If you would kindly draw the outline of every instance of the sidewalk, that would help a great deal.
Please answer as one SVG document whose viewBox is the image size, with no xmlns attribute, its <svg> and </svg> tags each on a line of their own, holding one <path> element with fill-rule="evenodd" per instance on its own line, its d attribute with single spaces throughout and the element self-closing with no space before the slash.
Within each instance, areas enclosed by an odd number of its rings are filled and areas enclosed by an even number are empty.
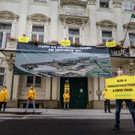
<svg viewBox="0 0 135 135">
<path fill-rule="evenodd" d="M 6 111 L 4 112 L 0 112 L 0 117 L 5 116 L 3 117 L 10 116 L 14 116 L 14 117 L 19 115 L 21 116 L 30 115 L 32 117 L 34 114 L 34 117 L 39 118 L 37 117 L 56 118 L 63 118 L 80 119 L 115 119 L 115 109 L 111 110 L 113 112 L 111 113 L 104 113 L 104 110 L 85 109 L 72 109 L 68 110 L 56 109 L 36 109 L 35 113 L 33 113 L 33 109 L 28 109 L 28 112 L 27 113 L 23 112 L 25 111 L 25 109 L 15 108 L 6 108 Z M 129 109 L 122 109 L 121 112 L 121 119 L 131 119 L 131 116 L 128 110 Z"/>
</svg>

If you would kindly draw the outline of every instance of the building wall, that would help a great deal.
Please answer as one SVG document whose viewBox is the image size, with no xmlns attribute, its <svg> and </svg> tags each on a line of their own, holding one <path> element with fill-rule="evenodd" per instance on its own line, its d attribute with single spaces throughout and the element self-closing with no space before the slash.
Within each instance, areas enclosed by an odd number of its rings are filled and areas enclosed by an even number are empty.
<svg viewBox="0 0 135 135">
<path fill-rule="evenodd" d="M 125 32 L 126 29 L 122 26 L 128 23 L 130 19 L 131 11 L 125 11 L 123 7 L 123 3 L 127 0 L 119 1 L 120 0 L 114 1 L 110 0 L 110 8 L 99 8 L 99 0 L 82 0 L 81 3 L 76 1 L 70 1 L 70 4 L 77 4 L 82 5 L 84 11 L 82 15 L 77 17 L 77 18 L 82 20 L 83 24 L 76 24 L 75 21 L 76 16 L 72 15 L 66 15 L 64 9 L 66 1 L 62 2 L 61 0 L 47 0 L 47 2 L 35 2 L 32 0 L 20 0 L 22 1 L 14 0 L 0 0 L 0 22 L 8 22 L 12 23 L 12 29 L 11 36 L 17 38 L 25 33 L 29 38 L 31 33 L 32 24 L 43 25 L 45 26 L 45 42 L 52 40 L 57 40 L 59 41 L 67 37 L 67 33 L 68 27 L 76 27 L 80 28 L 81 36 L 81 41 L 83 45 L 90 45 L 94 46 L 101 41 L 101 34 L 102 30 L 113 30 L 113 37 L 117 43 L 124 38 Z M 12 62 L 8 58 L 10 59 L 10 54 L 6 53 L 6 57 L 0 52 L 0 67 L 4 67 L 6 72 L 5 71 L 4 85 L 8 86 L 9 94 L 8 99 L 9 106 L 12 107 L 18 106 L 18 102 L 19 100 L 23 102 L 25 101 L 28 89 L 30 88 L 26 86 L 26 76 L 13 76 Z M 51 78 L 43 77 L 42 80 L 41 88 L 36 88 L 37 94 L 37 100 L 43 103 L 43 107 L 48 108 L 55 108 L 60 107 L 60 78 Z M 102 96 L 98 97 L 96 93 L 97 90 L 104 90 L 104 78 L 88 78 L 88 99 L 89 99 L 88 103 L 87 108 L 103 108 L 103 100 Z M 117 66 L 119 64 L 123 65 L 126 69 L 125 73 L 128 75 L 135 75 L 135 67 L 131 71 L 127 64 L 129 60 L 121 62 L 121 59 L 112 59 L 112 69 L 114 73 Z M 15 50 L 16 46 L 16 43 L 14 43 L 12 48 L 10 43 L 7 49 Z M 71 18 L 73 21 L 73 23 L 66 23 L 66 18 Z M 125 47 L 129 45 L 128 37 L 125 42 Z M 134 0 L 129 1 L 134 2 Z M 134 29 L 130 31 L 135 31 Z M 134 22 L 134 20 L 131 21 Z"/>
</svg>

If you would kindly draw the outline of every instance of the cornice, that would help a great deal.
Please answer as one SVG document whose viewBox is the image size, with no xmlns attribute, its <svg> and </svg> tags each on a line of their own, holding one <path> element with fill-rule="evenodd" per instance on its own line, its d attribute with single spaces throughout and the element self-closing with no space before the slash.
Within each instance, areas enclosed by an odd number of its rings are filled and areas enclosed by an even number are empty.
<svg viewBox="0 0 135 135">
<path fill-rule="evenodd" d="M 135 22 L 131 22 L 126 24 L 125 25 L 124 23 L 123 28 L 127 29 L 128 28 L 130 30 L 135 30 Z"/>
<path fill-rule="evenodd" d="M 60 0 L 60 4 L 61 6 L 68 5 L 74 5 L 83 6 L 85 9 L 87 6 L 88 1 L 87 3 L 87 1 L 73 0 Z"/>
<path fill-rule="evenodd" d="M 91 5 L 96 5 L 97 0 L 88 0 L 88 4 Z"/>
<path fill-rule="evenodd" d="M 42 14 L 34 14 L 30 15 L 26 18 L 34 22 L 46 22 L 50 21 L 50 18 Z"/>
<path fill-rule="evenodd" d="M 121 8 L 122 4 L 122 1 L 124 0 L 113 0 L 113 4 L 115 8 Z"/>
<path fill-rule="evenodd" d="M 96 23 L 97 25 L 98 26 L 102 28 L 113 28 L 117 27 L 117 24 L 109 20 L 103 20 L 101 21 Z"/>
<path fill-rule="evenodd" d="M 65 21 L 65 23 L 69 24 L 73 24 L 73 23 L 78 25 L 82 25 L 84 23 L 88 22 L 89 18 L 90 17 L 84 16 L 74 16 L 70 15 L 60 14 L 59 17 L 61 21 Z"/>
<path fill-rule="evenodd" d="M 6 11 L 0 11 L 0 19 L 3 20 L 12 20 L 20 18 L 19 17 L 19 16 L 13 13 L 14 12 Z"/>
</svg>

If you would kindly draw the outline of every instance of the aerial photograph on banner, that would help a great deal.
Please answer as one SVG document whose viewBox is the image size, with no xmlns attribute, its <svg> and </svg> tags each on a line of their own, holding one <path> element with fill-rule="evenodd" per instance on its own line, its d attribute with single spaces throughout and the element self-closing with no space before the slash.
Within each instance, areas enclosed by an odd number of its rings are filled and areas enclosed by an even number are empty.
<svg viewBox="0 0 135 135">
<path fill-rule="evenodd" d="M 60 51 L 60 52 L 40 51 L 28 50 L 30 51 L 20 50 L 22 51 L 17 51 L 16 55 L 15 68 L 14 74 L 18 75 L 22 74 L 29 75 L 43 76 L 54 77 L 110 77 L 112 76 L 110 63 L 110 59 L 109 54 L 99 53 L 86 53 L 67 52 L 69 51 L 65 52 Z"/>
</svg>

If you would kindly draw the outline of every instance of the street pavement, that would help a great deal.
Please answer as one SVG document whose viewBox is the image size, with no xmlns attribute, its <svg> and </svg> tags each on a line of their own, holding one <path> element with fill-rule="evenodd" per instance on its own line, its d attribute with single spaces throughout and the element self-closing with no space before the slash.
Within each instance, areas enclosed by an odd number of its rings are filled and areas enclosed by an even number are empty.
<svg viewBox="0 0 135 135">
<path fill-rule="evenodd" d="M 106 113 L 105 114 L 103 110 L 83 109 L 72 109 L 68 111 L 69 110 L 55 109 L 36 109 L 35 113 L 31 112 L 34 110 L 30 109 L 29 109 L 27 113 L 23 112 L 26 110 L 22 109 L 18 109 L 8 108 L 7 107 L 6 112 L 0 112 L 0 135 L 121 135 L 130 135 L 135 134 L 135 128 L 133 124 L 132 118 L 128 110 L 129 109 L 122 109 L 121 114 L 121 121 L 120 130 L 118 131 L 114 131 L 112 130 L 115 120 L 115 110 L 112 110 L 112 113 Z"/>
</svg>

